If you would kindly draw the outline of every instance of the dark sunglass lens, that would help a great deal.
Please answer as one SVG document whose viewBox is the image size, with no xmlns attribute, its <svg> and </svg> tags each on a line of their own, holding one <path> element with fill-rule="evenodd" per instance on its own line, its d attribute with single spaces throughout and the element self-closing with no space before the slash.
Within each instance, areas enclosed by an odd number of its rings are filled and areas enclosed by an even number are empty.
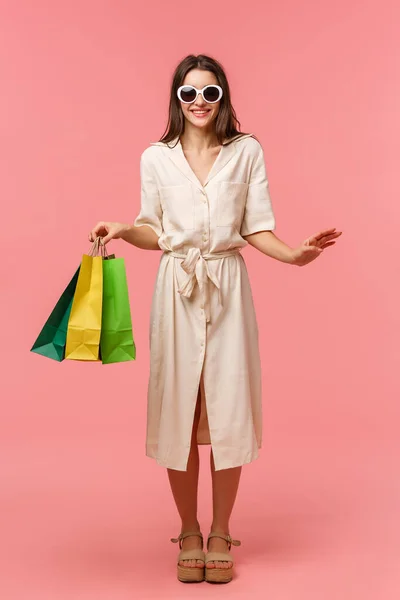
<svg viewBox="0 0 400 600">
<path fill-rule="evenodd" d="M 220 93 L 218 88 L 214 86 L 210 86 L 209 88 L 208 86 L 204 92 L 204 99 L 209 102 L 213 102 L 217 101 L 219 97 L 219 93 Z"/>
<path fill-rule="evenodd" d="M 182 101 L 187 102 L 191 102 L 195 100 L 196 96 L 196 92 L 194 88 L 190 86 L 186 86 L 182 88 L 180 93 Z"/>
</svg>

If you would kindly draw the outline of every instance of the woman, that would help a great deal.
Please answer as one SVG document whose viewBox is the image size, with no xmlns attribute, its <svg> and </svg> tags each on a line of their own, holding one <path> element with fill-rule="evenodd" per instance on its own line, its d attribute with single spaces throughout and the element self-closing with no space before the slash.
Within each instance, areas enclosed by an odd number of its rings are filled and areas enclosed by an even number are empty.
<svg viewBox="0 0 400 600">
<path fill-rule="evenodd" d="M 268 256 L 292 265 L 302 266 L 317 258 L 341 233 L 332 228 L 313 235 L 297 248 L 291 248 L 274 235 L 275 220 L 271 203 L 262 148 L 254 135 L 239 132 L 226 76 L 220 64 L 209 57 L 188 55 L 176 68 L 172 83 L 167 130 L 161 140 L 152 144 L 141 154 L 141 210 L 133 225 L 110 222 L 99 222 L 89 235 L 90 242 L 100 235 L 104 244 L 119 237 L 138 248 L 163 250 L 157 275 L 151 310 L 150 341 L 151 358 L 148 394 L 146 453 L 167 469 L 171 489 L 181 520 L 181 534 L 170 541 L 179 542 L 178 577 L 181 581 L 202 581 L 229 582 L 232 577 L 233 557 L 229 552 L 231 544 L 240 545 L 229 536 L 229 521 L 236 497 L 242 465 L 257 459 L 262 436 L 261 376 L 257 325 L 247 271 L 240 249 L 249 244 Z M 213 520 L 207 542 L 207 555 L 203 551 L 203 538 L 197 518 L 197 498 L 199 463 L 198 444 L 211 444 L 210 461 L 213 489 Z"/>
</svg>

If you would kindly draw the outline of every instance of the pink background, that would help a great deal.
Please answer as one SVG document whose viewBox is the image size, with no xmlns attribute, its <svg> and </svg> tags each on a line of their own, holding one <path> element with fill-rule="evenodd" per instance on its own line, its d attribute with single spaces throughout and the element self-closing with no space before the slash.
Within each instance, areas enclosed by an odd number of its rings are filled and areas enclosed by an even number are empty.
<svg viewBox="0 0 400 600">
<path fill-rule="evenodd" d="M 217 597 L 223 595 L 284 600 L 399 598 L 398 566 L 400 522 L 399 445 L 399 320 L 398 243 L 399 219 L 399 8 L 394 1 L 298 2 L 191 3 L 176 1 L 138 4 L 126 1 L 23 2 L 1 2 L 0 23 L 0 151 L 2 219 L 1 304 L 1 372 L 2 390 L 0 476 L 1 596 L 8 599 L 40 600 Z M 140 202 L 139 158 L 142 151 L 162 134 L 166 121 L 170 80 L 176 64 L 188 53 L 209 53 L 224 64 L 232 88 L 233 102 L 243 129 L 257 134 L 263 144 L 277 221 L 276 235 L 292 246 L 325 227 L 337 227 L 344 235 L 315 262 L 303 268 L 290 267 L 247 248 L 244 252 L 250 273 L 259 321 L 264 379 L 264 441 L 259 460 L 244 467 L 230 532 L 243 543 L 233 551 L 237 559 L 236 577 L 229 587 L 185 586 L 175 579 L 176 546 L 169 541 L 181 528 L 164 469 L 144 454 L 148 364 L 148 325 L 151 295 L 160 254 L 115 241 L 108 247 L 126 260 L 138 357 L 136 363 L 113 365 L 56 363 L 28 351 L 88 246 L 87 234 L 98 220 L 134 221 Z M 205 536 L 211 521 L 209 447 L 201 447 L 199 517 Z"/>
</svg>

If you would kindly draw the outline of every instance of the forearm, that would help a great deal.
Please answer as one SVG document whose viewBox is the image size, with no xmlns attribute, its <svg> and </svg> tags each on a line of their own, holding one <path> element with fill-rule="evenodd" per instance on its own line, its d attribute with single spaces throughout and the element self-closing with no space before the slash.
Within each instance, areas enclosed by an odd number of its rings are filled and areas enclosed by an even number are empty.
<svg viewBox="0 0 400 600">
<path fill-rule="evenodd" d="M 281 240 L 271 231 L 261 231 L 244 237 L 247 242 L 266 255 L 285 263 L 292 264 L 294 257 L 293 253 L 294 249 L 290 247 Z"/>
<path fill-rule="evenodd" d="M 127 224 L 124 230 L 121 235 L 121 239 L 137 247 L 142 249 L 155 250 L 161 250 L 158 241 L 159 237 L 156 233 L 151 227 L 146 225 L 138 226 Z"/>
</svg>

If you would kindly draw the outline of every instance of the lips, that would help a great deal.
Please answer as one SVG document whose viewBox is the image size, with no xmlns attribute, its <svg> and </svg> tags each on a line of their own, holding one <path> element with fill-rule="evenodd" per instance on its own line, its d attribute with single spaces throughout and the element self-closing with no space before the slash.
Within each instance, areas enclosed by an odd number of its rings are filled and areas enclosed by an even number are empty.
<svg viewBox="0 0 400 600">
<path fill-rule="evenodd" d="M 210 111 L 210 110 L 205 109 L 207 110 L 202 111 L 192 110 L 191 112 L 196 116 L 200 117 L 208 115 Z"/>
</svg>

